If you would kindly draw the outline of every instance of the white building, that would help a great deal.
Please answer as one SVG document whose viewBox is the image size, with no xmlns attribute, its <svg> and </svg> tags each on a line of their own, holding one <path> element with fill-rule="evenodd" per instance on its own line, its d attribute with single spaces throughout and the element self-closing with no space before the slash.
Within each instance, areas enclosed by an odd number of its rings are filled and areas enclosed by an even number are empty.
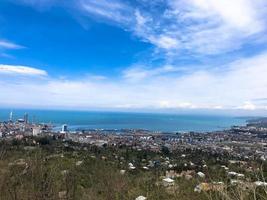
<svg viewBox="0 0 267 200">
<path fill-rule="evenodd" d="M 267 186 L 267 182 L 257 181 L 254 182 L 255 186 L 262 186 L 266 187 Z"/>
<path fill-rule="evenodd" d="M 163 186 L 168 187 L 169 186 L 173 186 L 174 184 L 174 180 L 170 178 L 164 178 L 163 181 Z"/>
<path fill-rule="evenodd" d="M 146 200 L 147 198 L 143 196 L 140 196 L 135 199 L 136 200 Z"/>
<path fill-rule="evenodd" d="M 67 131 L 67 124 L 63 124 L 62 126 L 61 133 L 66 133 Z"/>
<path fill-rule="evenodd" d="M 201 178 L 205 178 L 205 174 L 202 172 L 198 172 L 197 175 Z"/>
<path fill-rule="evenodd" d="M 131 163 L 128 164 L 130 170 L 133 170 L 137 168 Z"/>
<path fill-rule="evenodd" d="M 39 127 L 33 127 L 32 130 L 32 135 L 35 136 L 39 135 L 41 132 L 41 128 Z"/>
</svg>

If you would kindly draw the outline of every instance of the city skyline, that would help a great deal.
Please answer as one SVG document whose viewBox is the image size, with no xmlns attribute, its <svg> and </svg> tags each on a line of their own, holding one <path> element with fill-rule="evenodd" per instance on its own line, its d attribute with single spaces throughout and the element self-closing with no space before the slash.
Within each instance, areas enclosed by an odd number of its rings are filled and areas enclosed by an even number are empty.
<svg viewBox="0 0 267 200">
<path fill-rule="evenodd" d="M 128 1 L 84 0 L 62 2 L 54 0 L 5 0 L 0 2 L 0 101 L 1 107 L 14 108 L 41 108 L 118 110 L 181 111 L 202 111 L 258 113 L 267 113 L 267 78 L 267 60 L 266 31 L 267 3 L 261 0 L 244 0 L 216 2 L 212 0 L 177 0 L 171 1 L 157 0 L 153 1 L 141 0 Z"/>
</svg>

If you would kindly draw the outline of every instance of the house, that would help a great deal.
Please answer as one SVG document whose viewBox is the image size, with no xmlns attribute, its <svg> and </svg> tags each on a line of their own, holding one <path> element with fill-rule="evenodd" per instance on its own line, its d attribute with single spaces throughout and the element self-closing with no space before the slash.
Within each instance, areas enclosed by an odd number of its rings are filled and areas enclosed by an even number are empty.
<svg viewBox="0 0 267 200">
<path fill-rule="evenodd" d="M 145 166 L 144 165 L 143 169 L 148 170 L 149 170 L 149 168 Z"/>
<path fill-rule="evenodd" d="M 128 164 L 130 170 L 133 170 L 137 168 L 135 167 L 133 167 L 135 166 L 131 163 Z"/>
<path fill-rule="evenodd" d="M 257 181 L 254 182 L 255 186 L 262 186 L 266 187 L 267 186 L 267 182 Z"/>
<path fill-rule="evenodd" d="M 244 182 L 239 180 L 233 179 L 231 179 L 230 182 L 231 185 L 235 185 L 242 184 Z"/>
<path fill-rule="evenodd" d="M 239 173 L 231 171 L 227 173 L 229 177 L 230 176 L 233 177 L 243 178 L 246 176 L 243 174 Z"/>
<path fill-rule="evenodd" d="M 201 178 L 205 178 L 205 174 L 202 172 L 198 172 L 197 175 Z"/>
<path fill-rule="evenodd" d="M 147 198 L 143 196 L 140 196 L 135 199 L 136 200 L 146 200 Z"/>
<path fill-rule="evenodd" d="M 80 166 L 83 162 L 84 161 L 77 161 L 76 164 L 76 166 Z"/>
<path fill-rule="evenodd" d="M 169 186 L 173 186 L 174 184 L 174 180 L 170 178 L 164 178 L 163 181 L 163 186 L 168 187 Z"/>
</svg>

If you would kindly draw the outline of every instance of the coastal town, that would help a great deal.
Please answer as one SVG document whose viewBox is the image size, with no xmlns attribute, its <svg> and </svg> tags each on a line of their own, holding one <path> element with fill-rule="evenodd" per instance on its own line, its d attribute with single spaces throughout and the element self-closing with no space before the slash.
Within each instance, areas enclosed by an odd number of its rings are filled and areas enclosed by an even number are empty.
<svg viewBox="0 0 267 200">
<path fill-rule="evenodd" d="M 261 119 L 251 121 L 245 126 L 234 126 L 226 130 L 207 132 L 189 132 L 179 133 L 157 132 L 146 130 L 127 129 L 117 130 L 94 129 L 90 130 L 79 130 L 69 131 L 67 125 L 63 124 L 60 130 L 55 130 L 52 124 L 38 123 L 29 123 L 27 112 L 21 119 L 13 119 L 11 112 L 9 119 L 0 123 L 0 141 L 22 141 L 27 144 L 24 148 L 29 149 L 36 148 L 48 144 L 54 144 L 49 141 L 56 141 L 59 146 L 76 151 L 80 151 L 87 152 L 90 158 L 97 159 L 107 162 L 117 163 L 118 169 L 120 174 L 133 173 L 140 170 L 148 173 L 160 169 L 160 175 L 155 183 L 156 185 L 160 184 L 169 193 L 175 192 L 179 185 L 179 180 L 193 181 L 191 191 L 198 194 L 212 191 L 220 192 L 225 191 L 226 185 L 248 188 L 263 188 L 263 199 L 267 197 L 266 189 L 267 183 L 265 180 L 267 152 L 267 133 L 266 122 Z M 135 198 L 141 200 L 147 199 L 147 196 L 141 194 Z M 83 164 L 85 160 L 77 160 L 75 165 L 78 166 Z M 21 159 L 11 163 L 13 166 L 16 162 L 25 164 L 25 160 Z M 49 156 L 65 155 L 61 153 Z M 65 194 L 63 190 L 61 196 Z"/>
<path fill-rule="evenodd" d="M 204 151 L 222 154 L 226 153 L 238 159 L 267 159 L 267 127 L 265 122 L 259 119 L 259 120 L 253 123 L 249 123 L 245 126 L 233 126 L 229 129 L 220 131 L 202 132 L 194 132 L 172 133 L 156 131 L 130 129 L 112 130 L 98 129 L 69 131 L 67 124 L 63 124 L 60 130 L 54 130 L 52 124 L 40 123 L 42 124 L 29 123 L 27 112 L 22 118 L 13 120 L 11 112 L 8 120 L 0 123 L 0 139 L 21 139 L 28 136 L 53 136 L 58 139 L 64 140 L 68 140 L 79 143 L 86 143 L 100 147 L 104 145 L 113 146 L 125 146 L 133 148 L 137 150 L 146 150 L 154 152 L 160 152 L 163 146 L 167 148 L 170 152 L 189 148 L 192 149 L 201 149 Z"/>
</svg>

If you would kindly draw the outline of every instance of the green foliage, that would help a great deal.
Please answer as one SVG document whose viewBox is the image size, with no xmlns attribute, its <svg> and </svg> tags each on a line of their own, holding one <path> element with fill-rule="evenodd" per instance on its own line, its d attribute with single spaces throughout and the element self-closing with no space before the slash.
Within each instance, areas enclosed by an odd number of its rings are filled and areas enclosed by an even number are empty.
<svg viewBox="0 0 267 200">
<path fill-rule="evenodd" d="M 213 199 L 224 200 L 241 199 L 245 200 L 254 199 L 263 199 L 267 197 L 267 194 L 263 187 L 253 191 L 248 190 L 245 192 L 239 187 L 226 187 L 224 191 L 216 192 L 212 191 L 197 193 L 193 191 L 195 186 L 202 182 L 222 181 L 228 185 L 229 179 L 220 166 L 227 163 L 228 156 L 226 155 L 218 159 L 200 150 L 190 151 L 186 149 L 182 152 L 175 152 L 171 153 L 168 149 L 162 147 L 162 153 L 151 152 L 142 150 L 138 151 L 131 148 L 123 147 L 100 147 L 70 142 L 62 142 L 49 137 L 41 138 L 27 138 L 24 140 L 15 140 L 7 142 L 1 141 L 0 150 L 0 200 L 56 200 L 60 199 L 69 200 L 132 200 L 141 195 L 145 196 L 150 200 L 160 200 L 164 199 L 173 200 L 196 200 Z M 200 179 L 193 175 L 192 179 L 186 179 L 183 177 L 175 178 L 175 186 L 170 188 L 165 188 L 162 184 L 162 179 L 168 167 L 163 165 L 167 155 L 172 162 L 176 164 L 173 168 L 177 173 L 188 170 L 203 171 L 206 175 L 206 179 Z M 152 167 L 148 170 L 142 169 L 150 162 L 158 161 L 158 167 Z M 263 171 L 256 177 L 265 177 L 265 173 L 266 163 L 261 163 Z M 239 172 L 244 172 L 240 165 L 234 165 L 230 167 Z M 136 169 L 132 171 L 128 169 L 128 162 L 133 163 Z M 184 166 L 190 161 L 194 162 L 196 166 Z M 209 168 L 203 168 L 203 159 Z M 119 173 L 122 169 L 126 170 L 126 174 Z M 36 140 L 34 148 L 24 148 L 33 145 Z M 186 154 L 186 158 L 181 158 L 181 154 Z"/>
</svg>

